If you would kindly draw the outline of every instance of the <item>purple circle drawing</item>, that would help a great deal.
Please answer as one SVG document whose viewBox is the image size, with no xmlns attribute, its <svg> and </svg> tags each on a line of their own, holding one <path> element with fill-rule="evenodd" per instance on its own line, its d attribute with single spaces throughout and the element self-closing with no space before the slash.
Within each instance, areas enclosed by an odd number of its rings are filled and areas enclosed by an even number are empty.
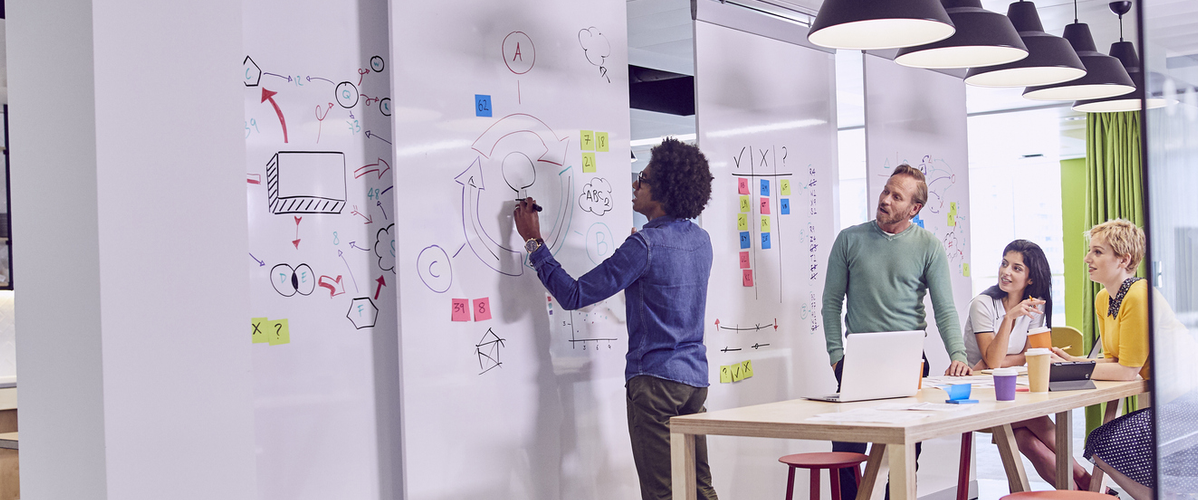
<svg viewBox="0 0 1198 500">
<path fill-rule="evenodd" d="M 443 293 L 449 290 L 452 283 L 452 268 L 448 254 L 439 245 L 433 245 L 423 248 L 417 257 L 417 268 L 418 274 L 425 286 L 435 293 Z"/>
</svg>

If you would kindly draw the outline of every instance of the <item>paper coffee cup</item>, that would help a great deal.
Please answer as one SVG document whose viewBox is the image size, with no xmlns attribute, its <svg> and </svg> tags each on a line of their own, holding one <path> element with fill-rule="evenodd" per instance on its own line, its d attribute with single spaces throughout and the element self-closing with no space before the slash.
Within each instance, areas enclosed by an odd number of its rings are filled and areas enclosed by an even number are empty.
<svg viewBox="0 0 1198 500">
<path fill-rule="evenodd" d="M 1029 348 L 1052 348 L 1051 331 L 1048 327 L 1036 327 L 1038 328 L 1033 328 L 1028 331 Z"/>
<path fill-rule="evenodd" d="M 1041 393 L 1048 392 L 1051 351 L 1046 348 L 1029 348 L 1025 353 L 1025 357 L 1027 361 L 1030 391 L 1034 393 Z"/>
<path fill-rule="evenodd" d="M 992 372 L 995 386 L 996 401 L 1010 401 L 1014 400 L 1016 391 L 1016 379 L 1018 374 L 1018 370 L 1011 367 L 994 369 Z"/>
</svg>

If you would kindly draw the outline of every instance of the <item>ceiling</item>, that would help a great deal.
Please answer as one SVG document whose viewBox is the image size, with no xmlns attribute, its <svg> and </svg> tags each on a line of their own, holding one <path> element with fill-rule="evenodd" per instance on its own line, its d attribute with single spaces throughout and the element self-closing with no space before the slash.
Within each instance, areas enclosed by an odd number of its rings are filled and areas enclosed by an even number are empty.
<svg viewBox="0 0 1198 500">
<path fill-rule="evenodd" d="M 689 0 L 627 0 L 630 64 L 693 75 L 693 34 Z M 1013 135 L 1022 131 L 1018 123 L 1034 115 L 1039 120 L 1057 120 L 1060 132 L 1059 140 L 1045 141 L 1041 136 L 1034 141 L 1029 132 L 1028 144 L 1043 144 L 1043 148 L 1059 147 L 1059 151 L 1036 151 L 1043 154 L 1071 158 L 1084 156 L 1084 114 L 1072 111 L 1066 103 L 1047 104 L 1022 98 L 1022 89 L 990 89 L 967 86 L 967 111 L 972 116 L 992 116 L 985 121 L 996 130 L 1008 129 Z M 1190 83 L 1198 84 L 1198 0 L 1153 0 L 1147 7 L 1147 24 L 1155 44 L 1148 48 L 1149 67 L 1169 67 L 1171 74 L 1192 72 Z M 864 125 L 863 94 L 859 58 L 854 52 L 841 50 L 837 54 L 838 108 L 841 128 Z M 1107 0 L 1077 0 L 1077 21 L 1088 24 L 1099 50 L 1104 51 L 1121 36 L 1118 18 L 1108 9 Z M 633 110 L 632 140 L 695 132 L 694 117 L 683 117 Z M 729 0 L 806 23 L 822 4 L 822 0 Z M 1044 28 L 1049 34 L 1060 35 L 1066 25 L 1073 22 L 1075 3 L 1070 0 L 1040 0 L 1035 2 Z M 1136 43 L 1135 8 L 1124 18 L 1123 37 Z M 1010 0 L 982 0 L 983 8 L 1005 14 Z M 1011 126 L 1005 127 L 1001 124 L 1004 113 Z M 1009 113 L 1017 110 L 1027 111 L 1016 115 Z M 807 29 L 797 24 L 795 29 Z"/>
</svg>

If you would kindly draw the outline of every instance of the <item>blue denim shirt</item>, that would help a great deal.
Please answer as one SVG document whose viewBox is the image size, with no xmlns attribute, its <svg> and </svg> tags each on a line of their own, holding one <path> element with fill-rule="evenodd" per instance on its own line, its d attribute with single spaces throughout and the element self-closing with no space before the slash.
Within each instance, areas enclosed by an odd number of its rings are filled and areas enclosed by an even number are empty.
<svg viewBox="0 0 1198 500">
<path fill-rule="evenodd" d="M 530 254 L 530 260 L 543 284 L 565 309 L 575 309 L 593 304 L 625 289 L 629 348 L 626 358 L 626 380 L 639 375 L 648 375 L 697 387 L 709 386 L 704 335 L 704 324 L 707 289 L 713 258 L 711 242 L 707 232 L 691 221 L 666 216 L 649 221 L 642 230 L 627 238 L 611 257 L 576 281 L 565 271 L 544 246 Z"/>
</svg>

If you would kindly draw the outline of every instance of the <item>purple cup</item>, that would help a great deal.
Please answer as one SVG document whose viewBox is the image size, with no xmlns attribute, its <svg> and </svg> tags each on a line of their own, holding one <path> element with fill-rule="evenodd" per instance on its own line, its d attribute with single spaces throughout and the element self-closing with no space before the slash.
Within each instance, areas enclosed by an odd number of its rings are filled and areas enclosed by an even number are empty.
<svg viewBox="0 0 1198 500">
<path fill-rule="evenodd" d="M 1015 399 L 1016 387 L 1017 369 L 1008 367 L 1009 368 L 1000 368 L 993 370 L 993 377 L 995 388 L 996 401 L 1012 401 Z"/>
</svg>

